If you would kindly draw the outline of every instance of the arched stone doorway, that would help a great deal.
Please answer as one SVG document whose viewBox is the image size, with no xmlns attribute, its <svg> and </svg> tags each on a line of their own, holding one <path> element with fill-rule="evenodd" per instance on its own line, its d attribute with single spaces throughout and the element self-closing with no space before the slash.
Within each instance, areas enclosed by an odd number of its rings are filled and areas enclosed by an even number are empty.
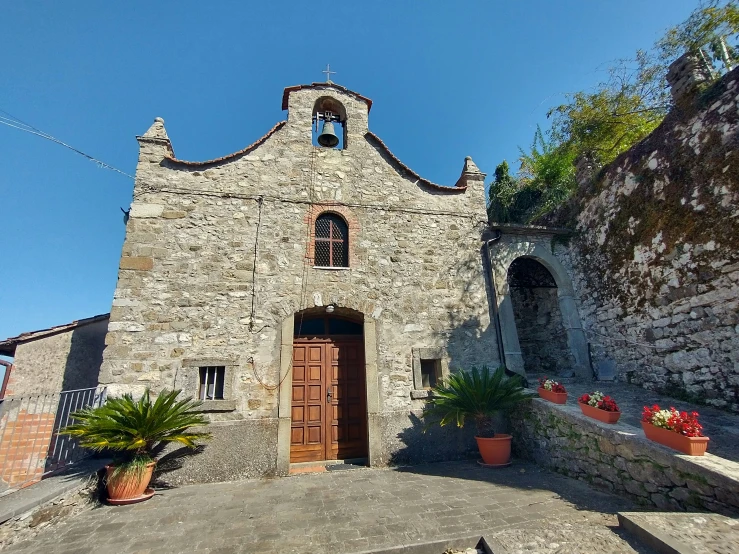
<svg viewBox="0 0 739 554">
<path fill-rule="evenodd" d="M 577 308 L 572 283 L 566 270 L 552 252 L 550 240 L 554 233 L 543 228 L 514 227 L 503 228 L 500 238 L 490 250 L 490 256 L 501 330 L 501 335 L 506 365 L 509 370 L 525 375 L 524 362 L 524 355 L 520 344 L 511 292 L 508 279 L 509 268 L 518 259 L 525 258 L 534 260 L 544 267 L 556 284 L 555 289 L 562 323 L 566 336 L 567 347 L 572 358 L 572 373 L 581 378 L 592 378 L 592 373 L 588 353 L 588 345 Z"/>
<path fill-rule="evenodd" d="M 535 259 L 521 256 L 513 261 L 508 270 L 507 280 L 524 368 L 528 372 L 570 377 L 574 372 L 574 359 L 569 347 L 567 333 L 562 320 L 556 281 L 547 268 Z"/>
<path fill-rule="evenodd" d="M 329 311 L 326 306 L 318 306 L 292 314 L 283 320 L 281 331 L 281 372 L 285 377 L 279 388 L 277 473 L 286 475 L 292 462 L 357 458 L 366 458 L 369 465 L 375 465 L 381 453 L 379 421 L 378 417 L 380 406 L 377 364 L 376 327 L 374 319 L 356 310 L 332 304 Z"/>
<path fill-rule="evenodd" d="M 291 413 L 290 463 L 340 459 L 363 458 L 367 456 L 367 415 L 364 362 L 363 320 L 350 312 L 338 313 L 327 313 L 325 309 L 300 312 L 294 320 Z"/>
</svg>

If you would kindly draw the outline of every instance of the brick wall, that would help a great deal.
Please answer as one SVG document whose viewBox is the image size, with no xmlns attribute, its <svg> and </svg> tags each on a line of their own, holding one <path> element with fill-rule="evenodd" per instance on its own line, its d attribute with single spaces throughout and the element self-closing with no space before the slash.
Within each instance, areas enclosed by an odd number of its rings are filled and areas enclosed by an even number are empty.
<svg viewBox="0 0 739 554">
<path fill-rule="evenodd" d="M 2 438 L 0 442 L 0 481 L 8 487 L 27 486 L 40 481 L 44 471 L 48 450 L 52 436 L 55 418 L 55 413 L 30 413 L 24 409 L 4 415 L 0 421 L 0 430 Z"/>
</svg>

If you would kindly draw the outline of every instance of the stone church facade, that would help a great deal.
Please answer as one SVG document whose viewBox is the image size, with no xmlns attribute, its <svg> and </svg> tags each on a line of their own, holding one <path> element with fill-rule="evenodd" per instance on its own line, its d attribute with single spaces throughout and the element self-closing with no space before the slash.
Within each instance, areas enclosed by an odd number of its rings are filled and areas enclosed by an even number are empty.
<svg viewBox="0 0 739 554">
<path fill-rule="evenodd" d="M 191 162 L 177 159 L 161 118 L 142 136 L 134 190 L 99 381 L 114 394 L 176 388 L 203 400 L 212 421 L 213 441 L 178 477 L 181 482 L 288 473 L 291 463 L 329 459 L 366 458 L 370 466 L 455 457 L 474 447 L 469 434 L 445 429 L 424 435 L 419 417 L 430 387 L 452 369 L 485 365 L 496 367 L 501 361 L 484 269 L 483 240 L 487 227 L 483 174 L 468 157 L 454 186 L 440 186 L 422 178 L 396 158 L 368 126 L 371 100 L 331 82 L 285 88 L 282 106 L 289 116 L 260 139 L 241 151 L 211 161 Z M 340 139 L 338 148 L 316 146 L 314 141 L 327 112 Z"/>
</svg>

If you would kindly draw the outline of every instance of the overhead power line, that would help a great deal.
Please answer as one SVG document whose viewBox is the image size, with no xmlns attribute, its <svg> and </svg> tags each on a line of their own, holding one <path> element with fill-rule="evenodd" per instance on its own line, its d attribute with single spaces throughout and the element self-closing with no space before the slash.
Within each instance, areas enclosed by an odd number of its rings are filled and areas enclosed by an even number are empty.
<svg viewBox="0 0 739 554">
<path fill-rule="evenodd" d="M 55 137 L 28 124 L 17 118 L 5 110 L 0 109 L 6 116 L 0 115 L 0 124 L 26 132 L 40 137 L 60 145 L 82 156 L 95 163 L 98 167 L 111 170 L 134 180 L 133 176 L 82 151 L 60 140 Z"/>
</svg>

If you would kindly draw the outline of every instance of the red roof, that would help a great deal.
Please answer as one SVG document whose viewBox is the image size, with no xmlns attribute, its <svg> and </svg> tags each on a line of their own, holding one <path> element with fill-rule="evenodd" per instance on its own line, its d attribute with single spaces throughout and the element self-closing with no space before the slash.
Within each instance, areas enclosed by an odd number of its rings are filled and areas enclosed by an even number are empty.
<svg viewBox="0 0 739 554">
<path fill-rule="evenodd" d="M 20 335 L 0 341 L 0 355 L 14 356 L 17 344 L 21 344 L 27 342 L 69 331 L 93 323 L 109 319 L 111 314 L 107 313 L 79 320 L 46 329 L 22 333 Z"/>
<path fill-rule="evenodd" d="M 372 100 L 368 98 L 337 84 L 323 82 L 325 83 L 313 83 L 309 85 L 298 85 L 285 88 L 283 93 L 282 104 L 282 110 L 288 110 L 288 98 L 290 93 L 296 91 L 304 89 L 334 89 L 354 97 L 365 102 L 368 107 L 368 114 L 372 106 Z"/>
<path fill-rule="evenodd" d="M 429 181 L 423 178 L 411 169 L 392 153 L 382 140 L 378 136 L 373 133 L 368 131 L 365 136 L 370 142 L 374 142 L 390 159 L 394 163 L 402 169 L 401 173 L 404 173 L 418 180 L 418 182 L 429 187 L 449 193 L 462 193 L 466 191 L 466 185 L 460 185 L 458 184 L 452 187 L 440 185 Z"/>
<path fill-rule="evenodd" d="M 167 156 L 166 159 L 173 163 L 193 167 L 199 167 L 211 165 L 230 160 L 246 154 L 253 150 L 262 144 L 275 133 L 281 129 L 287 122 L 285 121 L 281 121 L 275 125 L 272 129 L 259 139 L 253 143 L 239 151 L 214 159 L 203 161 L 187 161 L 178 159 L 173 156 Z"/>
</svg>

